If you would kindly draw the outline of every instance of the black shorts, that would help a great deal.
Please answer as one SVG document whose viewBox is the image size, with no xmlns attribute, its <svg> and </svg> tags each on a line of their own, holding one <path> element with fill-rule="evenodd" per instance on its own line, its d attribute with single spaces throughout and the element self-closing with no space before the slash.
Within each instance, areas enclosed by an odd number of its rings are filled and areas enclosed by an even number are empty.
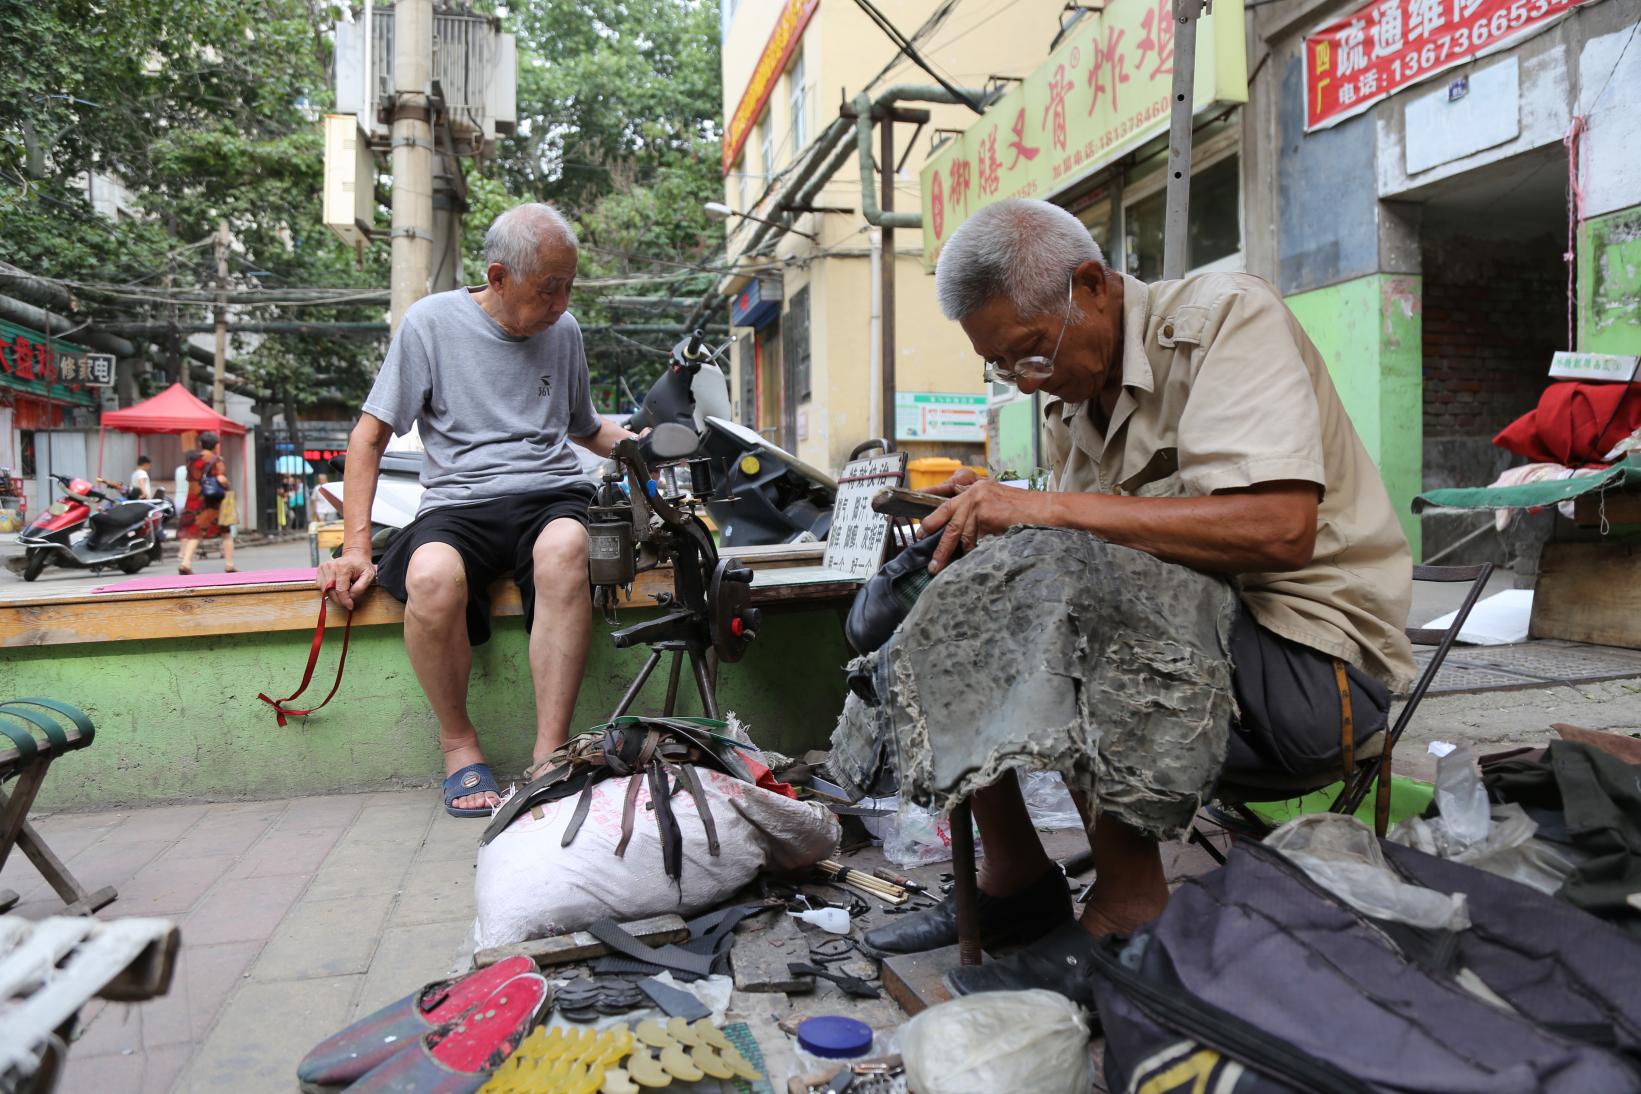
<svg viewBox="0 0 1641 1094">
<path fill-rule="evenodd" d="M 425 543 L 444 543 L 454 547 L 463 559 L 469 590 L 466 618 L 469 641 L 474 647 L 487 641 L 491 634 L 489 586 L 500 575 L 510 570 L 521 594 L 526 631 L 534 624 L 533 546 L 541 531 L 554 519 L 571 518 L 586 526 L 594 488 L 590 483 L 572 485 L 559 490 L 497 498 L 469 504 L 442 506 L 421 514 L 392 540 L 379 565 L 376 582 L 402 603 L 407 601 L 406 576 L 412 554 Z"/>
<path fill-rule="evenodd" d="M 1321 775 L 1341 769 L 1341 703 L 1333 657 L 1268 631 L 1243 606 L 1232 631 L 1233 688 L 1239 709 L 1229 739 L 1225 774 L 1233 779 L 1240 773 L 1278 773 L 1298 776 Z M 1345 665 L 1352 698 L 1353 739 L 1361 744 L 1386 727 L 1391 697 L 1389 689 L 1361 669 Z"/>
</svg>

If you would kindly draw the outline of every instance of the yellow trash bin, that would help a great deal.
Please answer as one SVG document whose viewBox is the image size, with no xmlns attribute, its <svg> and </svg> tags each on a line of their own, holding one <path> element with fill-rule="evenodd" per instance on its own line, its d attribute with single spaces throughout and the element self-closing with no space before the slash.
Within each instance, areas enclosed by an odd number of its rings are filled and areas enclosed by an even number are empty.
<svg viewBox="0 0 1641 1094">
<path fill-rule="evenodd" d="M 947 480 L 963 465 L 959 460 L 946 457 L 925 457 L 908 461 L 908 479 L 909 487 L 914 490 L 923 490 Z"/>
</svg>

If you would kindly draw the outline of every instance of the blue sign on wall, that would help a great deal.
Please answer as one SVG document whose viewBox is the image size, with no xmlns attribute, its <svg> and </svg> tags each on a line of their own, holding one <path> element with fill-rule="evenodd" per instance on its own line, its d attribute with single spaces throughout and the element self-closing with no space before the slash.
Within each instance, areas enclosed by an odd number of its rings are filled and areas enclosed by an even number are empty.
<svg viewBox="0 0 1641 1094">
<path fill-rule="evenodd" d="M 731 326 L 763 329 L 778 317 L 781 309 L 781 282 L 761 280 L 754 278 L 733 299 L 731 305 Z"/>
</svg>

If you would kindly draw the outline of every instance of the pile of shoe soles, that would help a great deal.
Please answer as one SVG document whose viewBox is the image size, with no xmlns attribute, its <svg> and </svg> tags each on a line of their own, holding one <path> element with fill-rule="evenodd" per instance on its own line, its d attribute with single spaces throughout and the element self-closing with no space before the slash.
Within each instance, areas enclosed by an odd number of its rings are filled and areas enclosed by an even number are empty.
<svg viewBox="0 0 1641 1094">
<path fill-rule="evenodd" d="M 643 1088 L 666 1087 L 676 1080 L 689 1084 L 705 1078 L 758 1080 L 763 1078 L 720 1031 L 704 1018 L 692 1024 L 674 1017 L 664 1025 L 653 1019 L 639 1022 L 636 1031 L 624 1024 L 599 1031 L 536 1028 L 481 1088 L 480 1094 L 531 1094 L 538 1091 L 555 1091 L 567 1094 L 637 1094 Z"/>
<path fill-rule="evenodd" d="M 528 957 L 517 956 L 459 978 L 434 983 L 358 1021 L 316 1046 L 297 1068 L 301 1089 L 308 1094 L 345 1090 L 351 1094 L 517 1094 L 540 1091 L 563 1094 L 636 1094 L 641 1089 L 696 1082 L 704 1078 L 757 1080 L 763 1077 L 722 1031 L 703 1018 L 691 1024 L 676 1016 L 665 1023 L 652 1019 L 602 1030 L 543 1027 L 554 1001 L 552 989 Z M 574 996 L 581 1007 L 591 1000 Z"/>
</svg>

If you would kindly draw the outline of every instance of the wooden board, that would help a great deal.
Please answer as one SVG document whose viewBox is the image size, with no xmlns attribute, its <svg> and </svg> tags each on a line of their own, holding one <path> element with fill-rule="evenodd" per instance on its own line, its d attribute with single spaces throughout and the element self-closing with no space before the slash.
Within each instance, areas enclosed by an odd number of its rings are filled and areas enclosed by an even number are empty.
<svg viewBox="0 0 1641 1094">
<path fill-rule="evenodd" d="M 915 1015 L 928 1007 L 950 1000 L 953 996 L 943 982 L 944 975 L 960 965 L 959 947 L 955 944 L 938 949 L 888 957 L 883 961 L 881 979 L 885 992 L 909 1015 Z"/>
<path fill-rule="evenodd" d="M 1641 649 L 1641 548 L 1612 543 L 1553 543 L 1546 545 L 1541 556 L 1530 625 L 1530 636 Z"/>
<path fill-rule="evenodd" d="M 611 953 L 607 946 L 586 932 L 573 932 L 507 946 L 495 947 L 478 951 L 474 959 L 476 967 L 482 968 L 517 955 L 529 956 L 540 966 L 568 964 Z M 689 931 L 682 918 L 672 913 L 620 925 L 633 937 L 644 943 L 656 946 L 688 940 Z"/>
<path fill-rule="evenodd" d="M 1581 527 L 1595 527 L 1636 524 L 1641 523 L 1641 493 L 1614 491 L 1583 495 L 1574 500 L 1574 522 Z"/>
</svg>

